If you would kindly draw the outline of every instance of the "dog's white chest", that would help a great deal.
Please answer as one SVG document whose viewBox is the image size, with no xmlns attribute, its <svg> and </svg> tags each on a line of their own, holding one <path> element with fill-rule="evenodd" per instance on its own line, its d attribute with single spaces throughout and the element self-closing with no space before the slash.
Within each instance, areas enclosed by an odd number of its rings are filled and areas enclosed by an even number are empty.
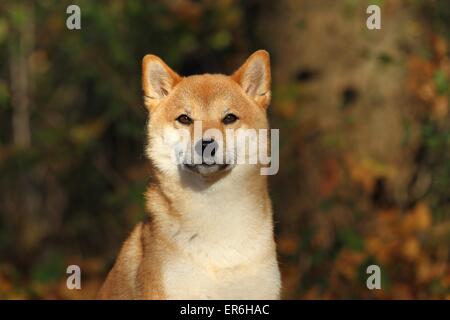
<svg viewBox="0 0 450 320">
<path fill-rule="evenodd" d="M 162 277 L 165 294 L 168 299 L 279 299 L 280 277 L 276 261 L 267 261 L 245 266 L 241 266 L 232 268 L 219 268 L 211 266 L 198 265 L 191 260 L 184 257 L 172 257 L 163 264 Z"/>
<path fill-rule="evenodd" d="M 279 299 L 280 277 L 276 257 L 270 204 L 248 193 L 247 189 L 231 181 L 216 185 L 207 192 L 193 192 L 178 199 L 176 211 L 182 214 L 181 220 L 169 220 L 164 227 L 165 235 L 175 249 L 164 257 L 161 267 L 162 284 L 165 296 L 169 299 Z"/>
</svg>

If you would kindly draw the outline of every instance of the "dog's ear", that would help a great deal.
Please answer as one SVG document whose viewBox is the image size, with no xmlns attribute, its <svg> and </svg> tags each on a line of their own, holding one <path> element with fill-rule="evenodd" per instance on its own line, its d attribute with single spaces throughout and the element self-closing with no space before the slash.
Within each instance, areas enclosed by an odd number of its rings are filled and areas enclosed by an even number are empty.
<svg viewBox="0 0 450 320">
<path fill-rule="evenodd" d="M 246 61 L 231 77 L 241 86 L 245 93 L 261 107 L 265 108 L 269 105 L 271 96 L 270 86 L 271 82 L 270 59 L 268 51 L 263 50 L 258 50 L 249 57 Z"/>
<path fill-rule="evenodd" d="M 182 78 L 168 66 L 157 56 L 149 54 L 143 58 L 142 67 L 142 84 L 144 95 L 145 105 L 149 108 L 156 106 L 171 92 L 174 87 Z"/>
</svg>

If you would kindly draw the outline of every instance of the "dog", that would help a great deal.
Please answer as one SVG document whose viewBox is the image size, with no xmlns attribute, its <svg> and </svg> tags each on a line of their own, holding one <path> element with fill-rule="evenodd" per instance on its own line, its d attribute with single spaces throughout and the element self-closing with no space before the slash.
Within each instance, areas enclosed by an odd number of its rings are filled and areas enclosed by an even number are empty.
<svg viewBox="0 0 450 320">
<path fill-rule="evenodd" d="M 271 75 L 269 54 L 262 49 L 252 54 L 239 69 L 230 76 L 221 74 L 206 74 L 181 77 L 157 56 L 147 54 L 142 60 L 142 83 L 144 94 L 144 102 L 149 114 L 147 129 L 148 143 L 146 154 L 152 164 L 154 181 L 146 192 L 147 219 L 136 226 L 124 244 L 115 263 L 98 294 L 98 299 L 280 299 L 281 284 L 273 228 L 273 214 L 267 186 L 267 176 L 260 174 L 262 164 L 236 163 L 220 163 L 214 151 L 219 149 L 216 137 L 206 133 L 214 129 L 216 134 L 242 129 L 265 130 L 269 128 L 267 112 L 271 97 Z M 196 122 L 202 122 L 201 138 L 196 140 L 192 136 Z M 179 144 L 183 137 L 194 146 L 183 151 Z M 220 157 L 236 158 L 236 151 L 224 152 Z M 200 154 L 200 162 L 186 161 L 194 154 Z M 210 161 L 206 162 L 203 152 L 210 146 Z M 226 145 L 231 141 L 229 136 L 221 142 Z M 244 148 L 244 154 L 249 155 L 248 148 Z"/>
</svg>

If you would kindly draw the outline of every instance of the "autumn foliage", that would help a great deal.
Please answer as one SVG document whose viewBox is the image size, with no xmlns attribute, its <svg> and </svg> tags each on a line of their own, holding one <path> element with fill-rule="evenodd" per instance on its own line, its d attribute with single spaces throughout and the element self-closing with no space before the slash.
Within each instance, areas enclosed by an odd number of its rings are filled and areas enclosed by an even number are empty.
<svg viewBox="0 0 450 320">
<path fill-rule="evenodd" d="M 236 0 L 124 1 L 78 1 L 82 11 L 82 30 L 69 32 L 65 26 L 67 1 L 0 1 L 0 183 L 0 299 L 80 299 L 93 297 L 111 266 L 122 242 L 136 223 L 145 216 L 144 191 L 151 179 L 148 161 L 144 157 L 146 111 L 143 106 L 140 84 L 140 61 L 146 53 L 157 54 L 183 75 L 206 72 L 231 73 L 243 58 L 257 49 L 266 48 L 271 54 L 273 82 L 273 99 L 268 111 L 272 127 L 280 129 L 280 172 L 269 180 L 275 215 L 275 229 L 283 281 L 283 297 L 287 299 L 450 299 L 450 6 L 448 0 L 322 1 L 240 1 Z M 382 8 L 382 30 L 367 31 L 365 10 L 369 2 L 377 2 Z M 66 266 L 78 264 L 82 271 L 82 290 L 68 290 L 66 286 Z M 382 290 L 370 290 L 366 287 L 367 265 L 380 265 Z"/>
</svg>

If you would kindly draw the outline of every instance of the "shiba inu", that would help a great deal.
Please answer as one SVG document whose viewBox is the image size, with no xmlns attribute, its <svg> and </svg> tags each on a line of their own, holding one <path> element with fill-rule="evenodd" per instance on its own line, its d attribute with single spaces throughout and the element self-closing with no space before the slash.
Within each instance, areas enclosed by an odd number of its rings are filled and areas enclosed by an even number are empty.
<svg viewBox="0 0 450 320">
<path fill-rule="evenodd" d="M 115 263 L 98 295 L 99 299 L 279 299 L 281 284 L 274 239 L 272 210 L 267 188 L 267 176 L 260 174 L 261 164 L 239 163 L 235 161 L 221 162 L 222 157 L 234 160 L 238 152 L 233 148 L 219 156 L 219 144 L 228 145 L 235 136 L 229 132 L 244 130 L 265 130 L 269 128 L 266 112 L 271 96 L 270 84 L 271 80 L 269 55 L 266 51 L 260 50 L 251 55 L 241 67 L 230 76 L 219 74 L 206 74 L 181 77 L 155 55 L 145 55 L 142 66 L 142 81 L 145 105 L 149 111 L 147 155 L 154 169 L 154 181 L 146 192 L 148 219 L 138 224 L 124 244 Z M 202 122 L 201 137 L 196 137 L 194 132 L 195 122 Z M 201 156 L 199 162 L 191 162 L 193 153 Z M 240 151 L 248 155 L 249 148 L 238 147 Z M 183 148 L 184 143 L 191 143 L 192 148 Z M 221 141 L 215 137 L 221 134 L 225 138 Z"/>
</svg>

